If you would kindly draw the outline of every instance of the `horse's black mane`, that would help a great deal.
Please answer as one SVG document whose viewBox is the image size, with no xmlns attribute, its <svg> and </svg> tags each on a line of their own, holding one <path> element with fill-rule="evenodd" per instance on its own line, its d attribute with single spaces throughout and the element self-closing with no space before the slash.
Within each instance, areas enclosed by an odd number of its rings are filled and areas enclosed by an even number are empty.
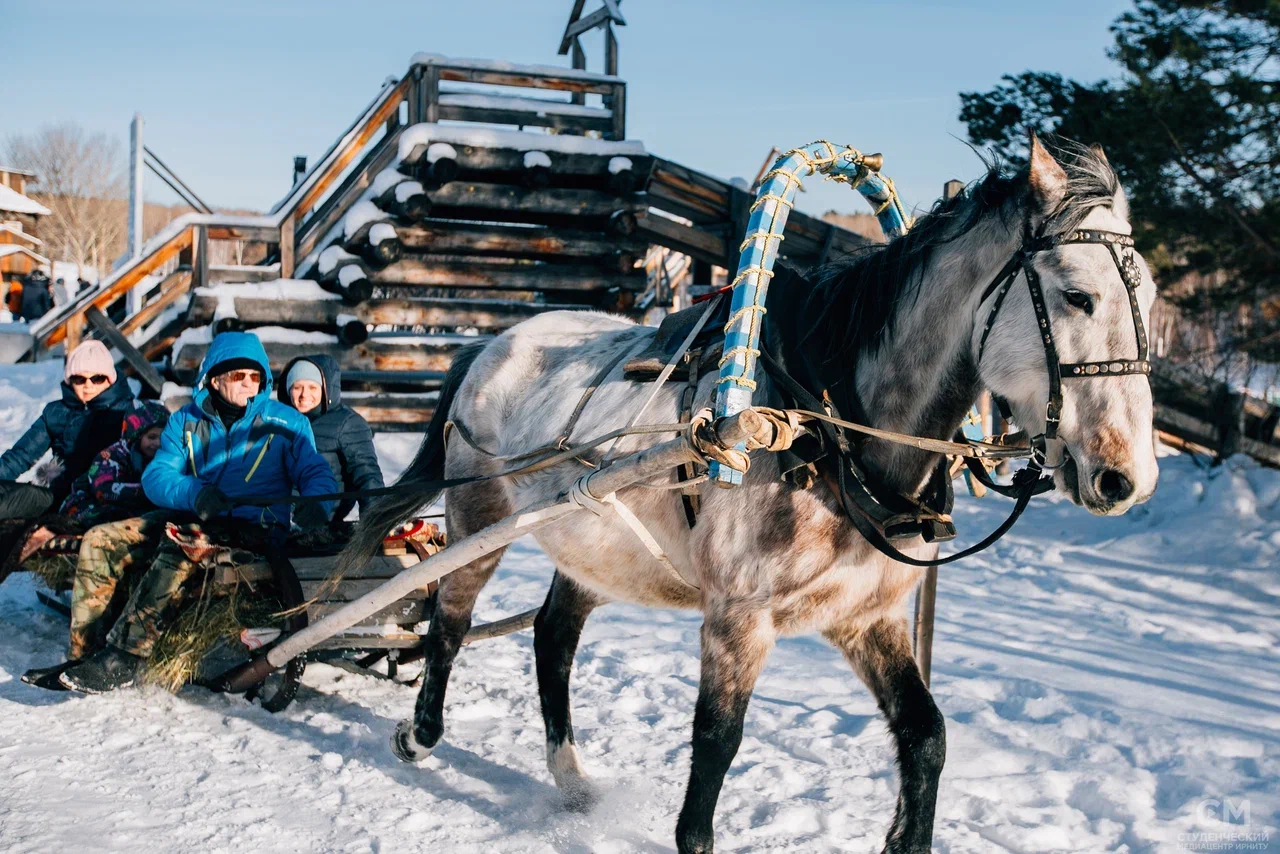
<svg viewBox="0 0 1280 854">
<path fill-rule="evenodd" d="M 907 234 L 888 243 L 860 249 L 812 274 L 814 286 L 805 307 L 811 340 L 821 361 L 851 366 L 862 353 L 874 352 L 893 334 L 893 321 L 901 304 L 917 295 L 922 271 L 938 248 L 966 234 L 991 212 L 1006 219 L 1015 207 L 1008 203 L 1028 193 L 1028 168 L 1011 172 L 995 158 L 987 161 L 989 172 L 952 199 L 938 201 L 928 213 L 920 217 Z M 1051 142 L 1051 150 L 1068 175 L 1067 194 L 1060 208 L 1050 217 L 1045 234 L 1055 235 L 1075 229 L 1094 207 L 1111 205 L 1120 183 L 1100 150 L 1059 138 Z"/>
</svg>

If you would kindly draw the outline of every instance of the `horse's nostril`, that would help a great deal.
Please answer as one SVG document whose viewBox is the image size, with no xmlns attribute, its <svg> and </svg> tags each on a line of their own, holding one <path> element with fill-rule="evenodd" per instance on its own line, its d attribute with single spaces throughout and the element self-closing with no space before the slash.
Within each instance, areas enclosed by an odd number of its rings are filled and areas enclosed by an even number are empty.
<svg viewBox="0 0 1280 854">
<path fill-rule="evenodd" d="M 1134 490 L 1134 486 L 1131 480 L 1118 470 L 1108 469 L 1101 472 L 1096 478 L 1096 487 L 1099 494 L 1110 502 L 1115 503 L 1121 502 L 1131 496 Z"/>
</svg>

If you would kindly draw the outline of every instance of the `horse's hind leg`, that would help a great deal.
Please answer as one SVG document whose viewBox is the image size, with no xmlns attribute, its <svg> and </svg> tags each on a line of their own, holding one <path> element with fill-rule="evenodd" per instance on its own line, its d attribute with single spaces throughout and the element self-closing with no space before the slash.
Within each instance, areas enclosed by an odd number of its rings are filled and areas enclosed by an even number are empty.
<svg viewBox="0 0 1280 854">
<path fill-rule="evenodd" d="M 723 780 L 740 745 L 748 702 L 775 638 L 771 614 L 753 605 L 729 605 L 707 608 L 701 632 L 702 655 L 699 693 L 694 717 L 690 781 L 676 828 L 678 854 L 709 854 L 714 847 L 713 818 Z"/>
<path fill-rule="evenodd" d="M 593 792 L 589 779 L 579 763 L 571 720 L 569 681 L 573 661 L 583 627 L 589 615 L 604 600 L 558 572 L 554 577 L 551 588 L 534 624 L 534 644 L 540 701 L 546 731 L 548 768 L 570 809 L 585 809 L 593 801 Z"/>
<path fill-rule="evenodd" d="M 444 733 L 444 699 L 453 664 L 471 624 L 473 607 L 480 592 L 492 576 L 504 551 L 504 547 L 464 566 L 440 579 L 435 610 L 424 643 L 423 681 L 415 707 L 414 717 L 399 724 L 391 740 L 393 753 L 406 762 L 418 762 L 428 757 Z M 505 500 L 493 484 L 479 484 L 462 488 L 450 496 L 447 510 L 450 538 L 456 541 L 501 519 L 509 512 Z"/>
<path fill-rule="evenodd" d="M 897 745 L 900 787 L 894 818 L 886 840 L 884 854 L 928 854 L 931 850 L 933 825 L 938 783 L 945 759 L 945 722 L 922 679 L 912 655 L 910 638 L 905 619 L 881 621 L 858 633 L 826 632 L 827 637 L 839 648 L 874 695 L 889 724 Z"/>
</svg>

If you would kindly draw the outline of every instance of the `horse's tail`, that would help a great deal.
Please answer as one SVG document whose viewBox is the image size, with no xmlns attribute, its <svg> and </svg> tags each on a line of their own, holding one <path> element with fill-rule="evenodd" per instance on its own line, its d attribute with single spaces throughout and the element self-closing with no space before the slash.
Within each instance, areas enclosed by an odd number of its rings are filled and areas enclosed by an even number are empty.
<svg viewBox="0 0 1280 854">
<path fill-rule="evenodd" d="M 445 464 L 445 428 L 455 396 L 473 363 L 483 350 L 487 342 L 478 342 L 459 349 L 454 356 L 441 388 L 439 399 L 417 455 L 397 481 L 398 489 L 376 499 L 361 515 L 351 541 L 339 556 L 336 574 L 341 575 L 377 553 L 384 538 L 399 524 L 411 518 L 413 513 L 435 502 L 442 490 L 424 484 L 443 479 Z"/>
</svg>

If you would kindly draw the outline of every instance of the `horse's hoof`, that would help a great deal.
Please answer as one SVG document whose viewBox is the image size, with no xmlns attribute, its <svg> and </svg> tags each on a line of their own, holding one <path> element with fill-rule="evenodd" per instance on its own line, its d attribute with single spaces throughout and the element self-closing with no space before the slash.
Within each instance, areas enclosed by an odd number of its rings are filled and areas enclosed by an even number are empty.
<svg viewBox="0 0 1280 854">
<path fill-rule="evenodd" d="M 586 813 L 593 809 L 600 799 L 600 795 L 595 786 L 585 779 L 584 779 L 574 785 L 562 787 L 561 791 L 564 807 L 567 811 L 578 813 Z"/>
<path fill-rule="evenodd" d="M 393 753 L 400 760 L 409 763 L 420 763 L 431 755 L 434 747 L 425 747 L 419 743 L 413 733 L 413 724 L 411 720 L 405 720 L 400 722 L 390 740 Z"/>
</svg>

